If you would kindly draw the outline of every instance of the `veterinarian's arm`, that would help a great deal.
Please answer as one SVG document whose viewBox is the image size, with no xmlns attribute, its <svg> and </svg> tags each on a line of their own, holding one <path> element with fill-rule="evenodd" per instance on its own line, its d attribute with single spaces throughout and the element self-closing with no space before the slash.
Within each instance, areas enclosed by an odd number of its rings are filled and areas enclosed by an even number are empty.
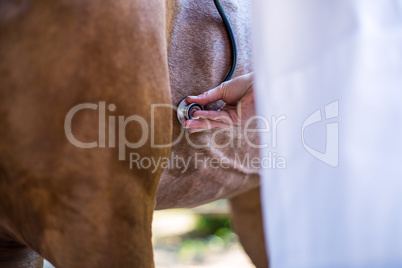
<svg viewBox="0 0 402 268">
<path fill-rule="evenodd" d="M 253 74 L 251 73 L 236 78 L 230 81 L 223 83 L 217 87 L 197 96 L 189 96 L 186 100 L 190 103 L 197 103 L 203 106 L 223 99 L 225 105 L 221 110 L 215 111 L 207 111 L 209 110 L 196 111 L 193 116 L 201 119 L 188 120 L 184 123 L 184 127 L 189 129 L 189 133 L 199 132 L 204 130 L 222 128 L 229 128 L 237 126 L 241 126 L 245 124 L 249 118 L 255 115 L 255 111 L 253 87 Z"/>
</svg>

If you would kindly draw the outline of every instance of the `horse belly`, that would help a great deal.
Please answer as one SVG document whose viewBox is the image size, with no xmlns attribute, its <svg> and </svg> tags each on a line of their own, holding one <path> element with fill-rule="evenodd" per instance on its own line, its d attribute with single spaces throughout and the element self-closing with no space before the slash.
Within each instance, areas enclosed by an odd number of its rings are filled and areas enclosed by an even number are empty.
<svg viewBox="0 0 402 268">
<path fill-rule="evenodd" d="M 259 185 L 259 168 L 250 166 L 250 160 L 258 156 L 258 149 L 252 147 L 241 132 L 231 133 L 227 131 L 218 131 L 188 135 L 183 130 L 174 114 L 173 119 L 173 140 L 178 142 L 172 146 L 168 167 L 163 172 L 157 194 L 157 209 L 177 207 L 191 207 L 222 198 L 227 198 L 249 190 Z M 175 3 L 169 25 L 168 33 L 169 49 L 168 47 L 170 81 L 173 105 L 177 105 L 186 96 L 199 94 L 220 84 L 228 71 L 232 60 L 229 40 L 223 23 L 212 1 L 202 1 L 180 0 Z M 234 31 L 238 47 L 238 64 L 234 77 L 248 73 L 252 71 L 251 54 L 252 50 L 251 37 L 251 8 L 248 0 L 222 0 L 222 5 L 226 12 Z M 251 143 L 258 144 L 258 138 L 255 133 L 248 136 Z M 223 106 L 222 101 L 206 107 L 209 109 L 217 109 Z"/>
</svg>

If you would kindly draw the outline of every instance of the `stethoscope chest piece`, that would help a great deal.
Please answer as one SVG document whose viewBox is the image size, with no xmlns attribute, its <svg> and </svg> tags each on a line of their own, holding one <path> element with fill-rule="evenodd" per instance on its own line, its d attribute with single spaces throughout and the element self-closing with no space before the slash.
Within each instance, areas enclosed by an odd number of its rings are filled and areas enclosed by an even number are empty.
<svg viewBox="0 0 402 268">
<path fill-rule="evenodd" d="M 178 119 L 182 125 L 183 125 L 186 120 L 195 119 L 196 119 L 193 115 L 195 111 L 203 110 L 203 107 L 200 105 L 196 103 L 188 103 L 185 97 L 179 104 L 177 108 L 177 115 Z"/>
</svg>

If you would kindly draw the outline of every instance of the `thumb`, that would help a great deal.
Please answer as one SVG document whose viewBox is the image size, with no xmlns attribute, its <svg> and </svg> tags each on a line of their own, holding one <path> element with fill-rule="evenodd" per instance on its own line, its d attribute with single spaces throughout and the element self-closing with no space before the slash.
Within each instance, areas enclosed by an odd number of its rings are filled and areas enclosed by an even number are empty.
<svg viewBox="0 0 402 268">
<path fill-rule="evenodd" d="M 217 101 L 220 100 L 224 99 L 225 91 L 227 90 L 228 82 L 224 82 L 217 87 L 203 93 L 197 96 L 188 96 L 186 100 L 190 103 L 197 103 L 203 106 Z"/>
<path fill-rule="evenodd" d="M 197 96 L 189 96 L 187 99 L 188 102 L 191 103 L 195 102 L 203 106 L 210 103 L 220 100 L 222 100 L 226 103 L 230 105 L 236 105 L 247 92 L 251 88 L 253 87 L 253 72 L 245 75 L 238 77 L 232 80 L 221 83 L 218 87 L 212 89 Z"/>
</svg>

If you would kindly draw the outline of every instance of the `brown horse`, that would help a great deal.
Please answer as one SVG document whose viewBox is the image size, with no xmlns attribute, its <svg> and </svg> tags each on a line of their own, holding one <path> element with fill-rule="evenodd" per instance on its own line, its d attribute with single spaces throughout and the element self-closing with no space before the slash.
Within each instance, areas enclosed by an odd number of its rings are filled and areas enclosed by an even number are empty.
<svg viewBox="0 0 402 268">
<path fill-rule="evenodd" d="M 171 108 L 162 106 L 175 105 L 187 95 L 200 93 L 219 84 L 230 66 L 230 49 L 225 29 L 212 1 L 168 0 L 164 2 L 155 0 L 77 1 L 48 0 L 26 1 L 4 0 L 0 4 L 0 267 L 42 267 L 42 256 L 58 267 L 153 267 L 151 228 L 153 210 L 177 207 L 189 207 L 228 197 L 232 206 L 234 226 L 244 247 L 257 267 L 267 267 L 261 220 L 258 170 L 238 163 L 240 158 L 258 156 L 258 151 L 247 144 L 241 133 L 234 135 L 227 132 L 202 133 L 180 137 L 183 132 Z M 250 36 L 250 8 L 246 0 L 227 0 L 222 2 L 234 29 L 239 47 L 239 64 L 235 76 L 252 71 Z M 228 160 L 225 167 L 214 168 L 204 163 L 216 158 Z M 237 141 L 227 146 L 219 146 L 231 139 Z M 174 165 L 175 159 L 188 163 Z M 167 165 L 158 164 L 165 159 L 169 160 Z M 209 107 L 215 109 L 223 104 Z"/>
</svg>

